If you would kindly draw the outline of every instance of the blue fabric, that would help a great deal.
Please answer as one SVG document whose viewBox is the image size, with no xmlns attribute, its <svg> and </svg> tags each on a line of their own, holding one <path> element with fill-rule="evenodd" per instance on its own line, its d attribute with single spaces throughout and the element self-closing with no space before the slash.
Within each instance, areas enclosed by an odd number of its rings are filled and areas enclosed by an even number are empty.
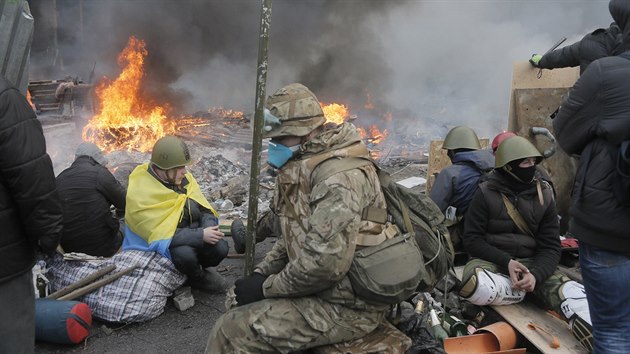
<svg viewBox="0 0 630 354">
<path fill-rule="evenodd" d="M 282 144 L 270 141 L 268 145 L 268 164 L 277 169 L 278 169 L 285 165 L 294 155 L 295 151 L 288 147 Z"/>
<path fill-rule="evenodd" d="M 456 153 L 452 160 L 452 165 L 445 168 L 438 175 L 429 195 L 432 200 L 436 203 L 443 213 L 450 206 L 457 208 L 457 215 L 463 215 L 467 209 L 474 194 L 477 188 L 481 175 L 491 170 L 494 165 L 494 157 L 490 150 L 476 150 Z"/>
<path fill-rule="evenodd" d="M 170 260 L 172 260 L 169 248 L 172 238 L 155 241 L 150 244 L 130 229 L 126 223 L 125 225 L 125 234 L 122 246 L 122 250 L 130 250 L 151 251 L 156 252 L 162 255 Z"/>
<path fill-rule="evenodd" d="M 630 283 L 630 256 L 608 251 L 580 242 L 579 249 L 581 271 L 586 292 L 593 329 L 593 335 L 594 345 L 592 354 L 604 353 L 611 354 L 617 353 L 622 354 L 630 353 L 630 310 L 630 293 L 627 289 Z"/>
</svg>

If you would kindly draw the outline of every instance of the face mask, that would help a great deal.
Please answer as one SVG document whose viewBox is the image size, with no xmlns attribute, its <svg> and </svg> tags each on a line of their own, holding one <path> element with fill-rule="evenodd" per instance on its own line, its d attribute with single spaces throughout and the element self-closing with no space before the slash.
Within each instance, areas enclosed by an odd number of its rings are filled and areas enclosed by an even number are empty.
<svg viewBox="0 0 630 354">
<path fill-rule="evenodd" d="M 299 150 L 300 145 L 296 145 L 291 147 L 288 147 L 284 145 L 270 141 L 268 148 L 268 157 L 267 161 L 273 168 L 279 169 L 289 161 Z"/>
<path fill-rule="evenodd" d="M 524 168 L 516 166 L 510 166 L 505 170 L 519 181 L 519 182 L 527 184 L 533 181 L 536 169 L 535 165 L 530 167 Z"/>
</svg>

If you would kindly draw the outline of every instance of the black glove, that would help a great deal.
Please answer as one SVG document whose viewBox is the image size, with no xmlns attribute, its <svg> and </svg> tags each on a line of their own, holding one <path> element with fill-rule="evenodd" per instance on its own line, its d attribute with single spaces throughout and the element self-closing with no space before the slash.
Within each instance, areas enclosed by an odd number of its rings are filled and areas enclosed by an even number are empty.
<svg viewBox="0 0 630 354">
<path fill-rule="evenodd" d="M 235 282 L 235 293 L 236 297 L 237 305 L 240 306 L 261 300 L 265 298 L 263 292 L 262 286 L 267 277 L 267 276 L 266 276 L 256 272 L 247 277 L 239 279 Z"/>
</svg>

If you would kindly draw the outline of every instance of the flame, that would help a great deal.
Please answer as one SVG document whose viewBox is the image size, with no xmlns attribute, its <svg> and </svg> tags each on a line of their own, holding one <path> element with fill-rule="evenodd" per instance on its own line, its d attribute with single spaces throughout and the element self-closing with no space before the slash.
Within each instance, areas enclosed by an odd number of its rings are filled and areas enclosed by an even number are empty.
<svg viewBox="0 0 630 354">
<path fill-rule="evenodd" d="M 374 144 L 378 144 L 382 143 L 385 138 L 386 138 L 389 130 L 385 129 L 381 132 L 378 127 L 374 123 L 369 127 L 369 131 L 363 128 L 357 128 L 358 131 L 362 139 L 367 141 L 369 143 Z"/>
<path fill-rule="evenodd" d="M 342 104 L 334 103 L 329 104 L 319 103 L 322 107 L 323 112 L 327 122 L 332 122 L 338 124 L 342 124 L 349 116 L 349 111 L 347 106 Z"/>
<path fill-rule="evenodd" d="M 146 152 L 151 150 L 156 140 L 175 131 L 175 123 L 165 116 L 165 108 L 160 106 L 151 107 L 142 101 L 138 93 L 143 75 L 144 60 L 148 53 L 144 41 L 131 36 L 126 47 L 118 57 L 118 63 L 123 69 L 119 76 L 112 82 L 105 81 L 97 86 L 96 91 L 100 105 L 100 112 L 92 118 L 84 128 L 82 134 L 83 140 L 93 142 L 106 152 L 117 150 L 135 150 Z"/>
<path fill-rule="evenodd" d="M 27 94 L 26 98 L 30 105 L 33 110 L 36 111 L 36 107 L 32 100 L 32 96 L 31 95 L 30 90 L 27 89 Z"/>
</svg>

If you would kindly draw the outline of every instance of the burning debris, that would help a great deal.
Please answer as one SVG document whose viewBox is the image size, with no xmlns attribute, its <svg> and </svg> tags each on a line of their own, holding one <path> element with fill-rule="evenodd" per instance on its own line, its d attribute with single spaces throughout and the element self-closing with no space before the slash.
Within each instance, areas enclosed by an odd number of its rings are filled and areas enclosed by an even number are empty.
<svg viewBox="0 0 630 354">
<path fill-rule="evenodd" d="M 120 75 L 112 82 L 106 80 L 97 86 L 96 93 L 99 99 L 99 113 L 91 119 L 83 129 L 82 135 L 84 140 L 94 142 L 104 151 L 125 150 L 150 151 L 155 141 L 165 135 L 175 133 L 175 123 L 165 116 L 166 108 L 161 106 L 150 104 L 139 95 L 141 80 L 144 75 L 144 60 L 148 53 L 146 49 L 145 42 L 132 36 L 129 40 L 127 46 L 118 57 L 118 63 L 123 69 Z"/>
</svg>

